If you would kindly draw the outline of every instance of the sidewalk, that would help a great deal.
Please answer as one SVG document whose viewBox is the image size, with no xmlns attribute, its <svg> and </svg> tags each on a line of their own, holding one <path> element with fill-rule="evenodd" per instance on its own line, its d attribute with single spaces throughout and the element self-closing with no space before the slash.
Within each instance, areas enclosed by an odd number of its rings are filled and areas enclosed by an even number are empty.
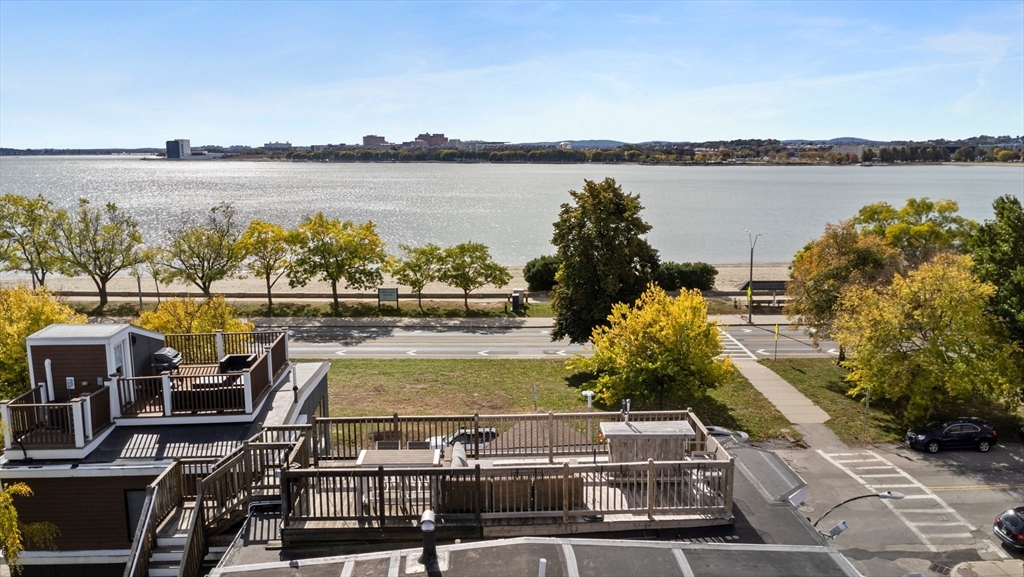
<svg viewBox="0 0 1024 577">
<path fill-rule="evenodd" d="M 1010 560 L 988 561 L 976 561 L 960 563 L 953 568 L 950 573 L 950 577 L 1024 577 L 1024 561 L 1017 559 L 1008 559 Z"/>
<path fill-rule="evenodd" d="M 752 359 L 732 359 L 739 371 L 760 392 L 792 423 L 798 425 L 812 425 L 821 424 L 829 419 L 829 415 L 782 378 L 772 371 Z"/>
</svg>

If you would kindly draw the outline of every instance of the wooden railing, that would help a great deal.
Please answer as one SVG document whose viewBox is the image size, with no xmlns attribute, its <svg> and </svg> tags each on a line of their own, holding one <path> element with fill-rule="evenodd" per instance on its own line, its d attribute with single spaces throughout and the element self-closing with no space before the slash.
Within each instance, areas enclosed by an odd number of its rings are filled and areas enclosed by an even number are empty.
<svg viewBox="0 0 1024 577">
<path fill-rule="evenodd" d="M 118 397 L 122 415 L 164 415 L 164 399 L 162 378 L 158 376 L 144 377 L 118 378 L 117 383 Z"/>
<path fill-rule="evenodd" d="M 480 443 L 464 443 L 470 457 L 577 455 L 607 454 L 607 445 L 599 439 L 600 422 L 622 420 L 619 412 L 585 412 L 581 413 L 442 416 L 412 416 L 321 418 L 315 420 L 315 434 L 318 446 L 317 459 L 355 460 L 362 449 L 373 449 L 376 441 L 398 441 L 402 443 L 447 437 L 459 431 L 466 431 L 471 438 L 485 439 Z M 636 411 L 629 414 L 631 421 L 687 421 L 695 428 L 696 440 L 689 442 L 688 451 L 708 451 L 708 437 L 706 429 L 690 411 Z M 486 435 L 499 435 L 488 441 Z"/>
<path fill-rule="evenodd" d="M 221 358 L 218 354 L 217 333 L 201 333 L 199 334 L 167 334 L 164 338 L 165 345 L 174 349 L 181 353 L 184 364 L 208 364 L 217 363 Z"/>
<path fill-rule="evenodd" d="M 148 574 L 151 553 L 156 541 L 157 529 L 164 518 L 183 503 L 183 477 L 180 462 L 176 461 L 162 472 L 147 488 L 147 496 L 123 577 L 142 577 Z"/>
<path fill-rule="evenodd" d="M 733 461 L 699 460 L 688 461 L 573 465 L 568 464 L 525 467 L 394 469 L 287 469 L 282 474 L 282 514 L 284 529 L 312 521 L 358 521 L 378 527 L 395 526 L 418 519 L 423 510 L 430 508 L 437 514 L 439 523 L 479 525 L 491 519 L 507 524 L 530 524 L 535 517 L 572 517 L 626 514 L 637 515 L 694 515 L 726 519 L 732 515 Z"/>
<path fill-rule="evenodd" d="M 287 338 L 285 333 L 280 333 L 278 337 L 271 346 L 270 362 L 276 377 L 286 365 L 288 361 L 287 354 L 287 345 L 286 340 Z"/>
<path fill-rule="evenodd" d="M 123 577 L 148 577 L 151 554 L 155 545 L 156 535 L 155 527 L 160 522 L 154 521 L 153 510 L 158 488 L 151 485 L 146 488 L 146 498 L 144 502 L 139 522 L 132 543 Z"/>
<path fill-rule="evenodd" d="M 76 447 L 74 403 L 25 403 L 26 398 L 36 399 L 38 395 L 30 397 L 23 395 L 8 405 L 9 423 L 12 441 L 16 444 L 31 446 Z"/>
<path fill-rule="evenodd" d="M 231 413 L 246 412 L 244 374 L 224 374 L 195 376 L 185 375 L 174 375 L 169 377 L 171 393 L 171 415 L 205 412 Z"/>
<path fill-rule="evenodd" d="M 273 443 L 247 442 L 213 466 L 213 471 L 202 482 L 204 497 L 204 517 L 208 526 L 212 526 L 236 512 L 244 510 L 254 494 L 264 497 L 276 497 L 280 492 L 280 472 L 284 467 L 287 456 L 292 450 L 294 443 L 282 442 Z"/>
<path fill-rule="evenodd" d="M 250 382 L 252 403 L 255 405 L 264 393 L 270 388 L 271 384 L 270 365 L 270 355 L 263 354 L 248 371 Z"/>
<path fill-rule="evenodd" d="M 201 480 L 195 503 L 192 517 L 189 524 L 182 558 L 179 567 L 178 577 L 198 577 L 208 549 L 206 534 L 206 525 L 203 517 L 204 507 L 204 496 L 202 488 Z"/>
<path fill-rule="evenodd" d="M 104 386 L 89 394 L 89 401 L 92 430 L 88 433 L 91 438 L 97 432 L 102 430 L 112 422 L 110 404 L 110 389 Z"/>
</svg>

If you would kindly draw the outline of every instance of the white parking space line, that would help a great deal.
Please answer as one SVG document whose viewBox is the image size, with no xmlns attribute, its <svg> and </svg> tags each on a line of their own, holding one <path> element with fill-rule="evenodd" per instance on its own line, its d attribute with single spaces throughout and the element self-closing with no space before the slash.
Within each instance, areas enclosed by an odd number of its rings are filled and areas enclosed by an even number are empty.
<svg viewBox="0 0 1024 577">
<path fill-rule="evenodd" d="M 931 499 L 939 506 L 933 509 L 902 509 L 894 504 L 894 500 L 882 499 L 882 503 L 888 508 L 919 538 L 929 551 L 938 552 L 940 548 L 932 541 L 939 539 L 952 539 L 971 540 L 971 547 L 992 552 L 1005 559 L 1009 558 L 1007 554 L 987 539 L 975 539 L 972 533 L 977 529 L 926 486 L 904 471 L 876 453 L 869 451 L 855 454 L 845 453 L 828 454 L 818 449 L 820 455 L 865 487 L 875 492 L 894 488 L 915 490 L 919 492 L 905 494 L 904 499 Z M 873 461 L 881 463 L 892 470 L 894 474 L 878 475 L 860 475 L 844 464 L 849 463 Z M 906 514 L 921 515 L 942 515 L 941 519 L 954 518 L 955 522 L 910 521 Z M 884 484 L 872 479 L 876 477 L 902 477 L 911 483 Z M 961 527 L 968 530 L 952 533 L 935 532 L 928 528 L 926 533 L 921 527 Z M 859 459 L 838 459 L 834 457 L 862 457 Z"/>
</svg>

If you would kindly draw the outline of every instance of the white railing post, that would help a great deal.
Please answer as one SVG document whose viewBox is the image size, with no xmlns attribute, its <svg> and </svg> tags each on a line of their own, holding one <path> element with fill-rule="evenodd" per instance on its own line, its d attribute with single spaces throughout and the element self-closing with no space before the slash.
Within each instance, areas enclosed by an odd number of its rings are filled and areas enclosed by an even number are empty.
<svg viewBox="0 0 1024 577">
<path fill-rule="evenodd" d="M 8 403 L 0 403 L 0 421 L 3 421 L 4 430 L 2 431 L 4 440 L 5 451 L 10 451 L 12 447 L 12 438 L 13 436 L 11 426 L 11 420 L 10 411 Z"/>
<path fill-rule="evenodd" d="M 290 358 L 289 339 L 289 335 L 288 331 L 284 331 L 283 334 L 284 338 L 285 350 L 285 361 L 287 362 Z"/>
<path fill-rule="evenodd" d="M 274 374 L 273 359 L 271 354 L 272 348 L 271 346 L 264 346 L 264 353 L 267 359 L 269 385 L 271 388 L 274 384 Z"/>
<path fill-rule="evenodd" d="M 224 349 L 223 330 L 219 329 L 215 331 L 216 347 L 217 358 L 218 360 L 222 359 L 225 355 Z"/>
<path fill-rule="evenodd" d="M 75 444 L 75 448 L 81 448 L 85 446 L 85 436 L 82 398 L 78 398 L 71 403 L 72 413 L 72 418 L 74 430 Z"/>
<path fill-rule="evenodd" d="M 92 440 L 93 436 L 93 431 L 91 403 L 91 395 L 81 398 L 83 403 L 82 409 L 84 418 L 84 430 L 86 439 Z"/>
<path fill-rule="evenodd" d="M 164 416 L 172 416 L 172 394 L 170 376 L 166 373 L 161 375 L 164 400 Z"/>
<path fill-rule="evenodd" d="M 253 411 L 253 397 L 252 392 L 251 371 L 246 371 L 242 373 L 243 375 L 243 383 L 245 410 L 245 414 L 251 414 Z"/>
<path fill-rule="evenodd" d="M 120 391 L 116 379 L 109 379 L 106 385 L 109 390 L 111 420 L 122 417 L 121 410 Z"/>
<path fill-rule="evenodd" d="M 38 383 L 38 387 L 40 390 L 41 403 L 45 404 L 46 403 L 50 402 L 50 399 L 48 398 L 47 385 L 45 382 Z"/>
</svg>

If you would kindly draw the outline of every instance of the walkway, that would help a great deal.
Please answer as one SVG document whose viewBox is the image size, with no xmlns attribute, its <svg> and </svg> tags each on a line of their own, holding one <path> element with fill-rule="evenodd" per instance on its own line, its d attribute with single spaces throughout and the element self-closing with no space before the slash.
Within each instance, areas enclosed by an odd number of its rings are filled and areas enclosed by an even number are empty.
<svg viewBox="0 0 1024 577">
<path fill-rule="evenodd" d="M 734 357 L 733 361 L 742 375 L 748 379 L 754 387 L 766 397 L 791 423 L 799 425 L 816 424 L 821 424 L 829 419 L 829 415 L 777 374 L 753 359 Z"/>
</svg>

